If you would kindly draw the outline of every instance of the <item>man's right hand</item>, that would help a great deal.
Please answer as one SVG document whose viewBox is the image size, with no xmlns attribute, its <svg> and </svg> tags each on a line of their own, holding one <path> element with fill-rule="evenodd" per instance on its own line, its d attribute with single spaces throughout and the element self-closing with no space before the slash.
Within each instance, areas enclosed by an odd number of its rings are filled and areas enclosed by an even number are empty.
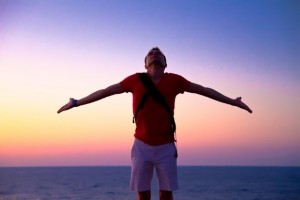
<svg viewBox="0 0 300 200">
<path fill-rule="evenodd" d="M 73 104 L 73 103 L 75 99 L 74 98 L 70 98 L 70 101 L 59 109 L 57 112 L 58 114 L 62 112 L 70 109 L 74 107 Z"/>
<path fill-rule="evenodd" d="M 248 111 L 250 113 L 252 113 L 252 111 L 246 104 L 241 101 L 241 99 L 243 98 L 239 97 L 235 99 L 236 105 L 237 106 Z"/>
</svg>

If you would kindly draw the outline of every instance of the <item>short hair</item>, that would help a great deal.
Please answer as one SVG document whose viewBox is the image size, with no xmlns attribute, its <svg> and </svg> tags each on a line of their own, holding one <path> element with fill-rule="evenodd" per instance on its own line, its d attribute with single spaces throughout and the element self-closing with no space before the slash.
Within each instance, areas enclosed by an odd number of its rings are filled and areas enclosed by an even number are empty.
<svg viewBox="0 0 300 200">
<path fill-rule="evenodd" d="M 150 52 L 154 50 L 157 50 L 161 52 L 165 60 L 166 65 L 167 63 L 167 61 L 165 56 L 162 52 L 158 47 L 154 47 L 150 50 L 149 51 L 144 60 L 144 61 L 146 65 L 146 59 L 149 53 Z"/>
</svg>

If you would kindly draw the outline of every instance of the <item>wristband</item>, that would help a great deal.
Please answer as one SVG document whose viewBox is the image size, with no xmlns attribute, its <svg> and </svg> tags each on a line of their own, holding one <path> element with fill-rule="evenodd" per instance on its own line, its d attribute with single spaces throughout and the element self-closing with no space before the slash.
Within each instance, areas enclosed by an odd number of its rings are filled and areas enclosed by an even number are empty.
<svg viewBox="0 0 300 200">
<path fill-rule="evenodd" d="M 77 107 L 78 105 L 77 101 L 79 101 L 77 99 L 73 99 L 72 101 L 72 105 L 73 107 Z"/>
</svg>

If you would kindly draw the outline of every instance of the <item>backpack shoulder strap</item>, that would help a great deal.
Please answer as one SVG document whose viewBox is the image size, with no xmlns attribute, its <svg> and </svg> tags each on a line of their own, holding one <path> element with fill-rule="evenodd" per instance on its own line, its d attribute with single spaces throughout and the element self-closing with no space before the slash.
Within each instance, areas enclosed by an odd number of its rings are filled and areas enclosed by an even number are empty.
<svg viewBox="0 0 300 200">
<path fill-rule="evenodd" d="M 146 101 L 149 95 L 149 94 L 147 91 L 142 98 L 139 104 L 138 105 L 138 106 L 134 114 L 133 119 L 133 123 L 135 123 L 135 121 L 140 110 L 142 108 Z"/>
</svg>

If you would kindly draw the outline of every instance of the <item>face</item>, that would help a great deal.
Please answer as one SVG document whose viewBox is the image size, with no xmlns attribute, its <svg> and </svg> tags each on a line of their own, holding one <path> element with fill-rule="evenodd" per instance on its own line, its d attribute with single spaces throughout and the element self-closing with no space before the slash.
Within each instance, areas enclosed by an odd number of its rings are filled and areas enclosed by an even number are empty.
<svg viewBox="0 0 300 200">
<path fill-rule="evenodd" d="M 147 68 L 153 64 L 157 64 L 163 66 L 161 67 L 165 67 L 167 66 L 166 59 L 162 52 L 157 48 L 153 48 L 155 49 L 150 50 L 145 59 L 145 67 Z"/>
</svg>

